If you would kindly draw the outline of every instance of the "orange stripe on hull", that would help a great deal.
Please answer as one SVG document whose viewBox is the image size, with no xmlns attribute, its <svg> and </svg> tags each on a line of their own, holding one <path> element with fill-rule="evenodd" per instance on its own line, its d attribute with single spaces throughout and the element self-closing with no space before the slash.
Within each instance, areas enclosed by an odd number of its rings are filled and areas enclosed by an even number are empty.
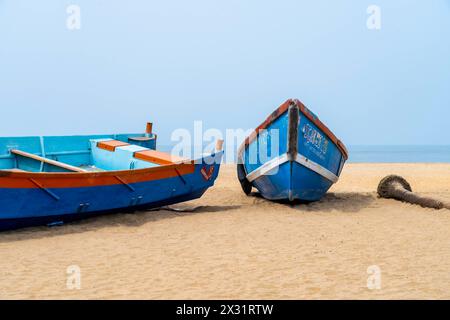
<svg viewBox="0 0 450 320">
<path fill-rule="evenodd" d="M 56 188 L 69 188 L 90 187 L 116 185 L 124 183 L 130 184 L 158 180 L 175 177 L 181 175 L 191 174 L 195 172 L 195 165 L 191 163 L 187 164 L 181 164 L 127 171 L 93 172 L 95 173 L 38 173 L 20 172 L 4 171 L 0 172 L 0 188 L 37 188 L 35 181 L 39 183 L 40 187 L 49 189 Z"/>
</svg>

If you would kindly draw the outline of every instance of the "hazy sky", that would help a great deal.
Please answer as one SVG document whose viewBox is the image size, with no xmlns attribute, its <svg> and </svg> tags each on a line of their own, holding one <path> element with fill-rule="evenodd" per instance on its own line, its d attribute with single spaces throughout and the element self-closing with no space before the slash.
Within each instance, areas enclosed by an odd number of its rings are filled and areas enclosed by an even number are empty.
<svg viewBox="0 0 450 320">
<path fill-rule="evenodd" d="M 285 0 L 172 0 L 156 1 L 80 0 L 64 1 L 0 0 L 0 104 L 1 116 L 0 135 L 26 135 L 131 132 L 144 130 L 146 120 L 154 121 L 161 143 L 168 143 L 172 130 L 179 128 L 193 128 L 193 120 L 204 120 L 204 128 L 251 128 L 256 126 L 274 109 L 288 98 L 299 98 L 311 109 L 347 144 L 450 144 L 450 0 L 317 0 L 313 1 Z M 70 3 L 81 7 L 81 30 L 71 30 L 66 27 L 67 7 Z M 366 11 L 371 3 L 381 7 L 381 30 L 369 30 L 365 24 L 369 16 Z"/>
</svg>

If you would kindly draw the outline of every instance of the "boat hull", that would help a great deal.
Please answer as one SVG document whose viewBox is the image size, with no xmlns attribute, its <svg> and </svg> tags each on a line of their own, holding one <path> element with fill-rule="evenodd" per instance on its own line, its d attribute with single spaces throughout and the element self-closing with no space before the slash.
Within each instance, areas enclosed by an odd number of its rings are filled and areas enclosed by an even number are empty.
<svg viewBox="0 0 450 320">
<path fill-rule="evenodd" d="M 320 200 L 339 178 L 344 164 L 348 157 L 345 147 L 317 118 L 297 100 L 289 100 L 281 106 L 258 128 L 254 134 L 248 137 L 239 152 L 239 164 L 238 175 L 244 190 L 249 193 L 249 184 L 257 189 L 264 198 L 271 200 L 307 201 L 307 202 Z"/>
<path fill-rule="evenodd" d="M 222 156 L 222 151 L 192 163 L 163 166 L 156 168 L 111 172 L 94 174 L 59 173 L 43 174 L 14 173 L 6 172 L 0 173 L 0 230 L 5 230 L 40 224 L 54 224 L 106 213 L 130 211 L 144 209 L 148 209 L 195 199 L 201 197 L 206 190 L 212 186 L 218 175 Z"/>
<path fill-rule="evenodd" d="M 208 188 L 197 190 L 188 194 L 146 204 L 114 209 L 110 209 L 102 211 L 97 211 L 81 213 L 75 213 L 51 215 L 41 215 L 22 218 L 0 219 L 0 231 L 12 230 L 17 229 L 36 226 L 56 226 L 76 221 L 105 215 L 121 213 L 135 213 L 140 211 L 144 211 L 196 199 L 200 198 L 207 190 Z"/>
<path fill-rule="evenodd" d="M 253 181 L 253 185 L 261 194 L 265 198 L 269 200 L 285 200 L 294 201 L 296 200 L 308 202 L 318 201 L 323 197 L 333 184 L 332 182 L 298 163 L 294 161 L 287 161 L 279 166 L 276 171 L 260 177 Z"/>
</svg>

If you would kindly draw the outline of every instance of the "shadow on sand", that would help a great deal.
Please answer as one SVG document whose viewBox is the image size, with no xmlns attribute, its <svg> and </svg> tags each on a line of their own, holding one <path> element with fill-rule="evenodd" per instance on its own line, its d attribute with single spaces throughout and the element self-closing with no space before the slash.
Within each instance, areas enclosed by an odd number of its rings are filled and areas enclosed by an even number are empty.
<svg viewBox="0 0 450 320">
<path fill-rule="evenodd" d="M 271 201 L 264 199 L 258 192 L 253 192 L 250 196 L 254 197 L 263 202 L 271 202 L 283 205 L 295 209 L 303 211 L 323 211 L 327 212 L 335 210 L 346 212 L 358 212 L 363 209 L 371 207 L 377 198 L 375 193 L 339 192 L 341 193 L 327 193 L 320 201 L 314 202 L 296 201 L 292 202 L 286 201 Z"/>
<path fill-rule="evenodd" d="M 150 222 L 180 217 L 196 215 L 206 213 L 218 213 L 241 208 L 241 205 L 205 206 L 194 206 L 187 204 L 179 204 L 171 206 L 147 211 L 139 211 L 133 212 L 108 214 L 90 217 L 82 220 L 70 222 L 58 227 L 49 227 L 45 226 L 35 227 L 0 232 L 0 243 L 5 243 L 17 241 L 54 237 L 71 234 L 75 234 L 89 232 L 94 232 L 101 229 L 114 226 L 123 227 L 138 227 Z M 255 205 L 261 204 L 278 206 L 284 206 L 304 212 L 330 212 L 334 210 L 353 213 L 358 212 L 364 208 L 373 207 L 377 198 L 375 193 L 370 193 L 342 192 L 340 193 L 328 193 L 321 201 L 307 203 L 303 202 L 270 201 L 265 199 L 258 193 L 252 193 L 250 196 L 255 198 Z"/>
<path fill-rule="evenodd" d="M 221 212 L 237 209 L 241 207 L 237 205 L 231 206 L 192 206 L 180 204 L 146 211 L 141 211 L 120 213 L 106 214 L 89 217 L 82 220 L 72 221 L 60 226 L 51 227 L 45 226 L 39 226 L 0 232 L 0 243 L 5 243 L 26 240 L 54 237 L 71 234 L 75 234 L 96 231 L 103 228 L 115 226 L 126 227 L 138 227 L 147 223 L 161 220 L 206 213 Z"/>
</svg>

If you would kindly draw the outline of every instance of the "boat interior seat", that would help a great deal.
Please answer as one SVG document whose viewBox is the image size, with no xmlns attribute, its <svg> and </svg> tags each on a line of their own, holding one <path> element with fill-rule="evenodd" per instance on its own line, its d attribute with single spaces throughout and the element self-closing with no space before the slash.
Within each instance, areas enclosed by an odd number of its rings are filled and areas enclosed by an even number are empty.
<svg viewBox="0 0 450 320">
<path fill-rule="evenodd" d="M 147 150 L 143 151 L 139 151 L 134 154 L 134 158 L 149 162 L 156 163 L 160 165 L 170 165 L 170 164 L 186 162 L 188 160 L 183 158 L 171 155 L 171 154 L 158 151 L 154 150 Z"/>
<path fill-rule="evenodd" d="M 97 147 L 101 149 L 113 152 L 115 151 L 117 147 L 122 147 L 131 145 L 128 143 L 116 140 L 97 140 Z"/>
<path fill-rule="evenodd" d="M 125 170 L 149 168 L 164 165 L 168 165 L 179 162 L 185 161 L 185 159 L 174 157 L 169 154 L 149 149 L 144 147 L 110 139 L 91 139 L 92 165 L 103 170 Z"/>
</svg>

